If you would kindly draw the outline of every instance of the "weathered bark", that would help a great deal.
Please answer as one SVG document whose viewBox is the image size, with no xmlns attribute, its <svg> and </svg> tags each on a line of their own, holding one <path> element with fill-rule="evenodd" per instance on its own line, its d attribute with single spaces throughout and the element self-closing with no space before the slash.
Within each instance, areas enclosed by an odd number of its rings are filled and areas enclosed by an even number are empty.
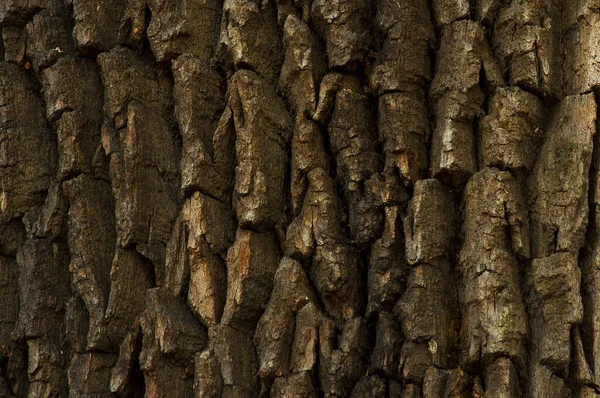
<svg viewBox="0 0 600 398">
<path fill-rule="evenodd" d="M 592 397 L 600 395 L 600 137 L 598 129 L 600 6 L 591 0 L 0 0 L 0 397 L 417 397 Z"/>
</svg>

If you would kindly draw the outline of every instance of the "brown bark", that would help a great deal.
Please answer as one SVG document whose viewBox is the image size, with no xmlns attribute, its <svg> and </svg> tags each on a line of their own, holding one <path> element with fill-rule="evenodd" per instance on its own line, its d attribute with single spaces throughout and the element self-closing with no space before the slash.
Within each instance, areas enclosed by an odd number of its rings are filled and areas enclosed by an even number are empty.
<svg viewBox="0 0 600 398">
<path fill-rule="evenodd" d="M 598 125 L 600 6 L 591 0 L 0 0 L 0 397 L 412 397 L 592 397 L 600 395 L 600 159 Z"/>
</svg>

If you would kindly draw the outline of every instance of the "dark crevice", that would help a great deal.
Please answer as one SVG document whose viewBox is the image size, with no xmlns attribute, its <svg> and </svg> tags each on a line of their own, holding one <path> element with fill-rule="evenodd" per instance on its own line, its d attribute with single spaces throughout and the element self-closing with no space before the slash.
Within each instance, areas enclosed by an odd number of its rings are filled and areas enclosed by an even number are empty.
<svg viewBox="0 0 600 398">
<path fill-rule="evenodd" d="M 587 363 L 591 364 L 590 368 L 595 375 L 599 375 L 600 369 L 594 369 L 594 363 L 593 356 L 595 355 L 594 344 L 594 331 L 598 326 L 594 324 L 594 316 L 593 311 L 596 306 L 593 302 L 598 301 L 598 293 L 593 286 L 598 283 L 597 279 L 600 275 L 595 267 L 596 248 L 599 243 L 598 226 L 598 220 L 597 218 L 599 209 L 596 202 L 596 194 L 598 187 L 598 182 L 597 175 L 600 170 L 597 168 L 600 161 L 600 136 L 598 126 L 598 122 L 600 119 L 600 108 L 598 108 L 598 94 L 594 93 L 597 107 L 596 128 L 596 133 L 593 139 L 592 163 L 589 172 L 588 206 L 589 210 L 588 223 L 584 245 L 579 251 L 578 262 L 580 266 L 582 274 L 580 292 L 583 304 L 583 319 L 581 327 L 581 338 Z"/>
</svg>

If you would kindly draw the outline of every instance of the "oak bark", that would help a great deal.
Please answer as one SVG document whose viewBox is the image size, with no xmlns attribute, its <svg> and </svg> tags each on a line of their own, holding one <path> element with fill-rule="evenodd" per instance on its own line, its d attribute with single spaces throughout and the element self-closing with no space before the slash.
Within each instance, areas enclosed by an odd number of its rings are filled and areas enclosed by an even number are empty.
<svg viewBox="0 0 600 398">
<path fill-rule="evenodd" d="M 0 397 L 356 397 L 592 397 L 600 395 L 600 138 L 598 124 L 600 5 L 592 0 L 0 0 Z"/>
</svg>

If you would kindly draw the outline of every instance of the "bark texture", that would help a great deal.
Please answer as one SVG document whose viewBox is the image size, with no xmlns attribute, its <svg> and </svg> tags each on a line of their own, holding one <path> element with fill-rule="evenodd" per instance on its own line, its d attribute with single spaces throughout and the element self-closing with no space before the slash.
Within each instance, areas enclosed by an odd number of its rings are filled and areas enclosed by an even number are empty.
<svg viewBox="0 0 600 398">
<path fill-rule="evenodd" d="M 438 398 L 584 398 L 600 396 L 600 143 L 597 96 L 600 92 L 600 1 L 587 0 L 0 0 L 0 397 L 147 398 L 343 397 Z"/>
</svg>

